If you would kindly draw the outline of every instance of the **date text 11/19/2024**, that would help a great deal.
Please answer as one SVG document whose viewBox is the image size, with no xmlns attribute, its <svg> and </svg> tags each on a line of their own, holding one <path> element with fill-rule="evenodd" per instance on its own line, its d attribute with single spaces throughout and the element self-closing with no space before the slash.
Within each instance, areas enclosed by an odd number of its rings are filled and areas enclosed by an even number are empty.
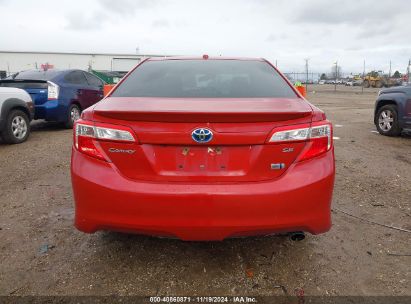
<svg viewBox="0 0 411 304">
<path fill-rule="evenodd" d="M 188 297 L 184 296 L 184 297 L 171 296 L 163 297 L 158 296 L 149 298 L 150 303 L 256 303 L 258 302 L 255 297 L 241 296 L 226 297 L 224 296 L 220 297 L 206 296 Z"/>
</svg>

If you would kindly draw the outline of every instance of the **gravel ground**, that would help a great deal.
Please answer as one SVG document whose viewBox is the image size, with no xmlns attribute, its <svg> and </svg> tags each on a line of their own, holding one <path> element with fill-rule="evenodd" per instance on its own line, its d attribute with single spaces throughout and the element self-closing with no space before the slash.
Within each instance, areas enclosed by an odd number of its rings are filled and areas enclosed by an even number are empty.
<svg viewBox="0 0 411 304">
<path fill-rule="evenodd" d="M 328 234 L 308 237 L 303 242 L 293 242 L 284 237 L 274 236 L 199 243 L 106 232 L 87 235 L 73 229 L 73 203 L 69 171 L 70 150 L 72 141 L 71 131 L 41 121 L 33 124 L 33 133 L 26 143 L 14 146 L 0 145 L 0 295 L 239 295 L 293 295 L 302 289 L 306 295 L 411 295 L 411 234 L 365 222 L 347 215 L 337 210 L 342 210 L 369 220 L 411 230 L 411 136 L 405 134 L 398 138 L 383 137 L 376 133 L 372 122 L 373 106 L 377 91 L 369 88 L 361 95 L 361 88 L 338 87 L 338 92 L 333 93 L 333 86 L 310 86 L 308 99 L 324 110 L 335 125 L 337 173 L 333 204 L 333 228 Z"/>
</svg>

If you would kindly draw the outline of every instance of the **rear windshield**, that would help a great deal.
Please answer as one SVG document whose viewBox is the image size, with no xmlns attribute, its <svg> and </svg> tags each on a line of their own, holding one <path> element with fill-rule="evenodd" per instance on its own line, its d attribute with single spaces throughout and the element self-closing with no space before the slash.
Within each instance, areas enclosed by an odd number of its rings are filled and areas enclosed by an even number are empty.
<svg viewBox="0 0 411 304">
<path fill-rule="evenodd" d="M 27 71 L 23 71 L 16 74 L 6 79 L 14 79 L 35 80 L 51 80 L 57 76 L 61 73 L 61 71 L 55 70 L 50 70 L 46 71 L 40 70 L 31 70 Z"/>
<path fill-rule="evenodd" d="M 295 98 L 296 94 L 274 68 L 264 61 L 236 60 L 165 60 L 163 61 L 147 61 L 132 72 L 113 93 L 112 97 L 160 97 L 183 98 L 187 97 L 198 98 L 253 98 L 272 97 Z"/>
</svg>

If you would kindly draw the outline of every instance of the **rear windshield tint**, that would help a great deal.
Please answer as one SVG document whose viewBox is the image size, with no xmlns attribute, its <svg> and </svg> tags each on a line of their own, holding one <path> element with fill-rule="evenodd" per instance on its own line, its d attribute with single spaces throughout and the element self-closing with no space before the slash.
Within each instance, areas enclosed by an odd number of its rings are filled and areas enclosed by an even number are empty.
<svg viewBox="0 0 411 304">
<path fill-rule="evenodd" d="M 16 74 L 11 77 L 13 79 L 35 80 L 51 80 L 57 76 L 61 73 L 61 71 L 55 70 L 41 71 L 43 70 L 30 70 L 28 71 L 23 71 Z"/>
<path fill-rule="evenodd" d="M 296 94 L 274 68 L 264 61 L 230 60 L 165 60 L 163 61 L 147 61 L 133 71 L 113 93 L 112 97 L 160 97 L 183 98 L 187 97 L 196 98 L 255 98 L 270 97 L 295 98 Z"/>
</svg>

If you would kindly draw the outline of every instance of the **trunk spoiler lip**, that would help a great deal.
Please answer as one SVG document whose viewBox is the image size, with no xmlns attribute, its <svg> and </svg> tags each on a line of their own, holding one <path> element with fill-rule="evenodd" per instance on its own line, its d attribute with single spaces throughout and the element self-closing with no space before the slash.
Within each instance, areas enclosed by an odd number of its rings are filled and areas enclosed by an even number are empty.
<svg viewBox="0 0 411 304">
<path fill-rule="evenodd" d="M 211 103 L 218 106 L 219 104 L 226 103 L 225 107 L 230 106 L 237 106 L 227 111 L 223 111 L 215 108 L 211 111 L 206 112 L 211 113 L 260 113 L 260 112 L 254 110 L 257 103 L 260 107 L 261 113 L 265 113 L 272 110 L 273 104 L 282 105 L 288 102 L 289 106 L 298 104 L 298 107 L 293 107 L 290 112 L 299 112 L 304 113 L 313 111 L 312 105 L 306 100 L 298 97 L 294 98 L 272 97 L 244 98 L 198 98 L 184 97 L 180 98 L 160 97 L 106 97 L 94 106 L 93 109 L 96 112 L 112 111 L 116 108 L 115 112 L 121 112 L 121 110 L 116 110 L 123 106 L 132 102 L 139 106 L 135 111 L 142 113 L 157 111 L 151 105 L 160 106 L 165 105 L 160 112 L 195 112 L 204 113 L 204 110 L 202 109 L 203 103 Z M 249 107 L 244 111 L 240 110 L 244 105 Z M 193 109 L 192 104 L 197 103 L 195 108 Z M 188 103 L 188 99 L 192 99 L 192 103 Z M 250 102 L 254 103 L 251 107 L 249 106 Z M 278 109 L 271 113 L 277 113 Z M 129 112 L 128 110 L 124 112 Z"/>
<path fill-rule="evenodd" d="M 142 114 L 141 116 L 125 117 L 120 118 L 114 114 L 103 114 L 95 113 L 94 120 L 99 121 L 105 121 L 98 118 L 99 117 L 104 117 L 124 121 L 149 122 L 170 123 L 174 123 L 178 122 L 183 123 L 197 123 L 201 124 L 206 123 L 249 123 L 253 122 L 257 123 L 260 122 L 283 121 L 287 121 L 301 119 L 306 117 L 309 118 L 308 123 L 312 122 L 312 116 L 311 112 L 298 115 L 294 115 L 290 116 L 287 112 L 283 116 L 263 115 L 237 115 L 217 115 L 213 116 L 209 115 L 187 113 L 186 115 L 171 115 L 174 117 L 162 118 L 156 118 L 155 116 L 169 115 L 171 113 L 160 113 L 158 112 L 150 116 Z"/>
<path fill-rule="evenodd" d="M 199 98 L 198 107 L 191 104 L 188 108 L 183 98 L 131 98 L 107 98 L 95 105 L 92 109 L 93 116 L 105 117 L 130 121 L 174 122 L 196 122 L 200 123 L 207 122 L 266 122 L 275 120 L 282 121 L 311 117 L 313 113 L 313 109 L 307 101 L 299 98 L 278 98 L 277 103 L 273 103 L 273 98 L 249 98 L 240 100 L 233 98 L 221 99 Z M 135 107 L 129 106 L 131 101 L 137 104 L 140 100 L 140 105 Z M 256 102 L 255 106 L 250 104 L 251 101 Z M 213 104 L 207 103 L 211 100 Z M 207 102 L 202 105 L 201 102 Z"/>
</svg>

